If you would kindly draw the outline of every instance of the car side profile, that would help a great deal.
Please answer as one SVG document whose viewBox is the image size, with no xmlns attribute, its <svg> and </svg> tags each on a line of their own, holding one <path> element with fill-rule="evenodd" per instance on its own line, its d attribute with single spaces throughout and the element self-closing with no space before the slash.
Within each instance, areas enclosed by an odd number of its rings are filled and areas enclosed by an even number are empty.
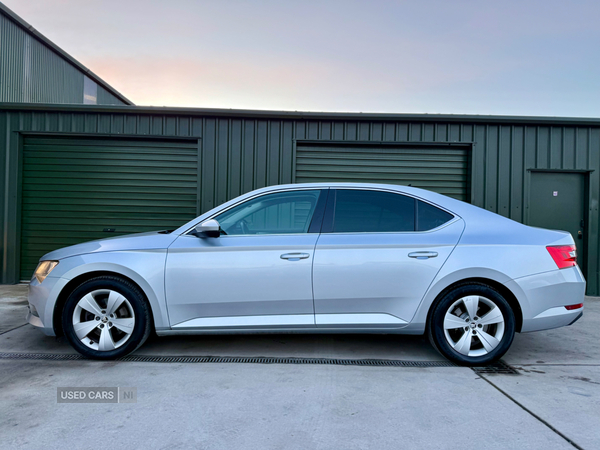
<svg viewBox="0 0 600 450">
<path fill-rule="evenodd" d="M 118 358 L 138 349 L 153 330 L 157 335 L 266 332 L 427 334 L 435 349 L 457 364 L 476 365 L 492 363 L 507 352 L 516 332 L 528 332 L 566 326 L 576 321 L 583 313 L 585 281 L 577 264 L 574 241 L 570 233 L 529 227 L 496 214 L 440 194 L 405 186 L 347 183 L 310 183 L 267 187 L 242 195 L 217 207 L 173 231 L 144 233 L 93 241 L 57 250 L 42 257 L 30 283 L 28 321 L 48 335 L 64 334 L 76 350 L 87 357 L 102 359 Z"/>
</svg>

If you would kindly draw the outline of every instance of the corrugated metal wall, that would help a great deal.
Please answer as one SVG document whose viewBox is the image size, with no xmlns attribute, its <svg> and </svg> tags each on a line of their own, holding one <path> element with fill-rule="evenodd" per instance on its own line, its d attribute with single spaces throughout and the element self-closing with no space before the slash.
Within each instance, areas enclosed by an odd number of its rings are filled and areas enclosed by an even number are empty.
<svg viewBox="0 0 600 450">
<path fill-rule="evenodd" d="M 23 95 L 23 82 L 25 43 L 25 38 L 26 34 L 20 28 L 7 18 L 0 14 L 0 101 L 22 101 Z"/>
<path fill-rule="evenodd" d="M 114 95 L 110 92 L 104 88 L 98 84 L 98 90 L 97 105 L 122 105 L 125 104 Z"/>
<path fill-rule="evenodd" d="M 2 14 L 0 14 L 0 102 L 48 103 L 67 104 L 83 104 L 83 80 L 84 74 L 78 69 Z M 102 87 L 98 85 L 98 104 L 115 105 L 121 105 L 125 104 Z"/>
<path fill-rule="evenodd" d="M 22 112 L 0 111 L 0 142 L 7 144 L 8 152 L 0 153 L 0 185 L 5 187 L 0 206 L 4 212 L 1 232 L 4 248 L 1 271 L 4 282 L 16 281 L 16 267 L 19 224 L 19 132 L 64 133 L 149 136 L 148 135 L 195 137 L 201 138 L 199 210 L 204 211 L 249 190 L 269 185 L 294 182 L 295 148 L 304 141 L 348 141 L 416 143 L 463 143 L 471 146 L 471 199 L 473 204 L 521 222 L 528 222 L 529 188 L 529 169 L 584 170 L 589 171 L 590 220 L 588 226 L 588 273 L 589 293 L 597 295 L 599 279 L 598 204 L 600 189 L 600 127 L 568 125 L 504 123 L 462 123 L 436 122 L 423 116 L 423 121 L 350 120 L 268 119 L 234 117 L 212 117 L 195 114 L 151 114 L 84 112 Z"/>
<path fill-rule="evenodd" d="M 440 144 L 425 145 L 397 144 L 350 144 L 346 141 L 341 143 L 297 144 L 296 151 L 295 182 L 357 182 L 408 185 L 437 192 L 464 201 L 470 202 L 469 188 L 470 178 L 469 168 L 470 146 Z"/>
<path fill-rule="evenodd" d="M 198 144 L 195 140 L 176 141 L 159 139 L 143 139 L 51 138 L 40 136 L 24 138 L 21 198 L 21 280 L 27 280 L 31 277 L 40 257 L 49 251 L 86 241 L 127 234 L 177 228 L 197 215 L 197 178 Z"/>
</svg>

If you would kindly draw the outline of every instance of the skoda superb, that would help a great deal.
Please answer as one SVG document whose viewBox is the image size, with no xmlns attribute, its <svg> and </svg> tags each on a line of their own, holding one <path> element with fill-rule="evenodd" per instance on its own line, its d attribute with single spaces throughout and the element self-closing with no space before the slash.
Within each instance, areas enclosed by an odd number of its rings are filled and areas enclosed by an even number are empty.
<svg viewBox="0 0 600 450">
<path fill-rule="evenodd" d="M 48 335 L 64 334 L 77 351 L 90 358 L 109 359 L 121 357 L 139 348 L 153 330 L 159 335 L 235 332 L 378 333 L 427 334 L 434 347 L 449 360 L 466 365 L 487 364 L 501 357 L 512 343 L 515 332 L 528 332 L 570 325 L 582 315 L 585 281 L 577 264 L 574 240 L 569 233 L 529 227 L 463 202 L 428 191 L 404 186 L 339 183 L 272 186 L 242 195 L 173 230 L 131 235 L 79 244 L 43 255 L 30 283 L 28 321 Z"/>
</svg>

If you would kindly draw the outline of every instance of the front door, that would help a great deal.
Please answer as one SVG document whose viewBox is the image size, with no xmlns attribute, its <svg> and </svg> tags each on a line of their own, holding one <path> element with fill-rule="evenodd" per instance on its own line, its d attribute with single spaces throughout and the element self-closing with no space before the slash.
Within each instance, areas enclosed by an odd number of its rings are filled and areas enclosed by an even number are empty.
<svg viewBox="0 0 600 450">
<path fill-rule="evenodd" d="M 328 206 L 325 216 L 322 233 L 317 244 L 313 273 L 316 325 L 323 328 L 337 328 L 361 326 L 367 328 L 401 328 L 411 321 L 427 289 L 456 245 L 464 229 L 464 222 L 451 214 L 425 202 L 397 193 L 373 190 L 338 189 L 330 191 Z"/>
<path fill-rule="evenodd" d="M 544 172 L 532 172 L 531 177 L 529 211 L 529 220 L 528 225 L 544 228 L 566 231 L 570 233 L 574 238 L 578 253 L 577 262 L 585 276 L 585 257 L 586 243 L 585 232 L 587 225 L 585 221 L 585 174 L 579 173 Z"/>
<path fill-rule="evenodd" d="M 315 327 L 312 286 L 312 263 L 320 225 L 311 227 L 312 219 L 321 220 L 314 211 L 324 207 L 326 191 L 311 189 L 300 189 L 266 194 L 250 199 L 213 217 L 220 223 L 223 234 L 219 237 L 197 237 L 190 234 L 182 235 L 169 247 L 166 265 L 166 294 L 170 324 L 175 329 L 233 328 Z"/>
</svg>

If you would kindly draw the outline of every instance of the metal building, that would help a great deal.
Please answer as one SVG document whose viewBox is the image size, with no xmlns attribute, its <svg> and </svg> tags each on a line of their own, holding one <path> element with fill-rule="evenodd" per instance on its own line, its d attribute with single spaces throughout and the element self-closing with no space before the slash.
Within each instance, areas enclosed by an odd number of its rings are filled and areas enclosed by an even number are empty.
<svg viewBox="0 0 600 450">
<path fill-rule="evenodd" d="M 132 103 L 108 84 L 37 31 L 30 25 L 0 2 L 0 102 L 12 102 L 74 104 L 131 105 Z"/>
<path fill-rule="evenodd" d="M 0 284 L 29 279 L 40 256 L 53 249 L 89 240 L 128 233 L 174 228 L 222 202 L 253 189 L 273 184 L 318 181 L 367 181 L 416 186 L 445 194 L 527 224 L 570 231 L 578 244 L 579 261 L 588 281 L 588 294 L 600 295 L 598 223 L 600 219 L 598 208 L 600 189 L 600 119 L 436 115 L 316 113 L 133 107 L 132 103 L 0 3 Z"/>
<path fill-rule="evenodd" d="M 527 224 L 571 231 L 578 246 L 580 264 L 587 277 L 589 295 L 599 295 L 598 205 L 600 190 L 600 119 L 434 115 L 315 113 L 70 105 L 0 104 L 0 234 L 2 241 L 0 260 L 1 283 L 11 283 L 29 279 L 38 258 L 49 250 L 78 242 L 121 234 L 174 227 L 223 202 L 249 190 L 273 184 L 316 181 L 368 181 L 403 184 L 434 190 Z"/>
</svg>

